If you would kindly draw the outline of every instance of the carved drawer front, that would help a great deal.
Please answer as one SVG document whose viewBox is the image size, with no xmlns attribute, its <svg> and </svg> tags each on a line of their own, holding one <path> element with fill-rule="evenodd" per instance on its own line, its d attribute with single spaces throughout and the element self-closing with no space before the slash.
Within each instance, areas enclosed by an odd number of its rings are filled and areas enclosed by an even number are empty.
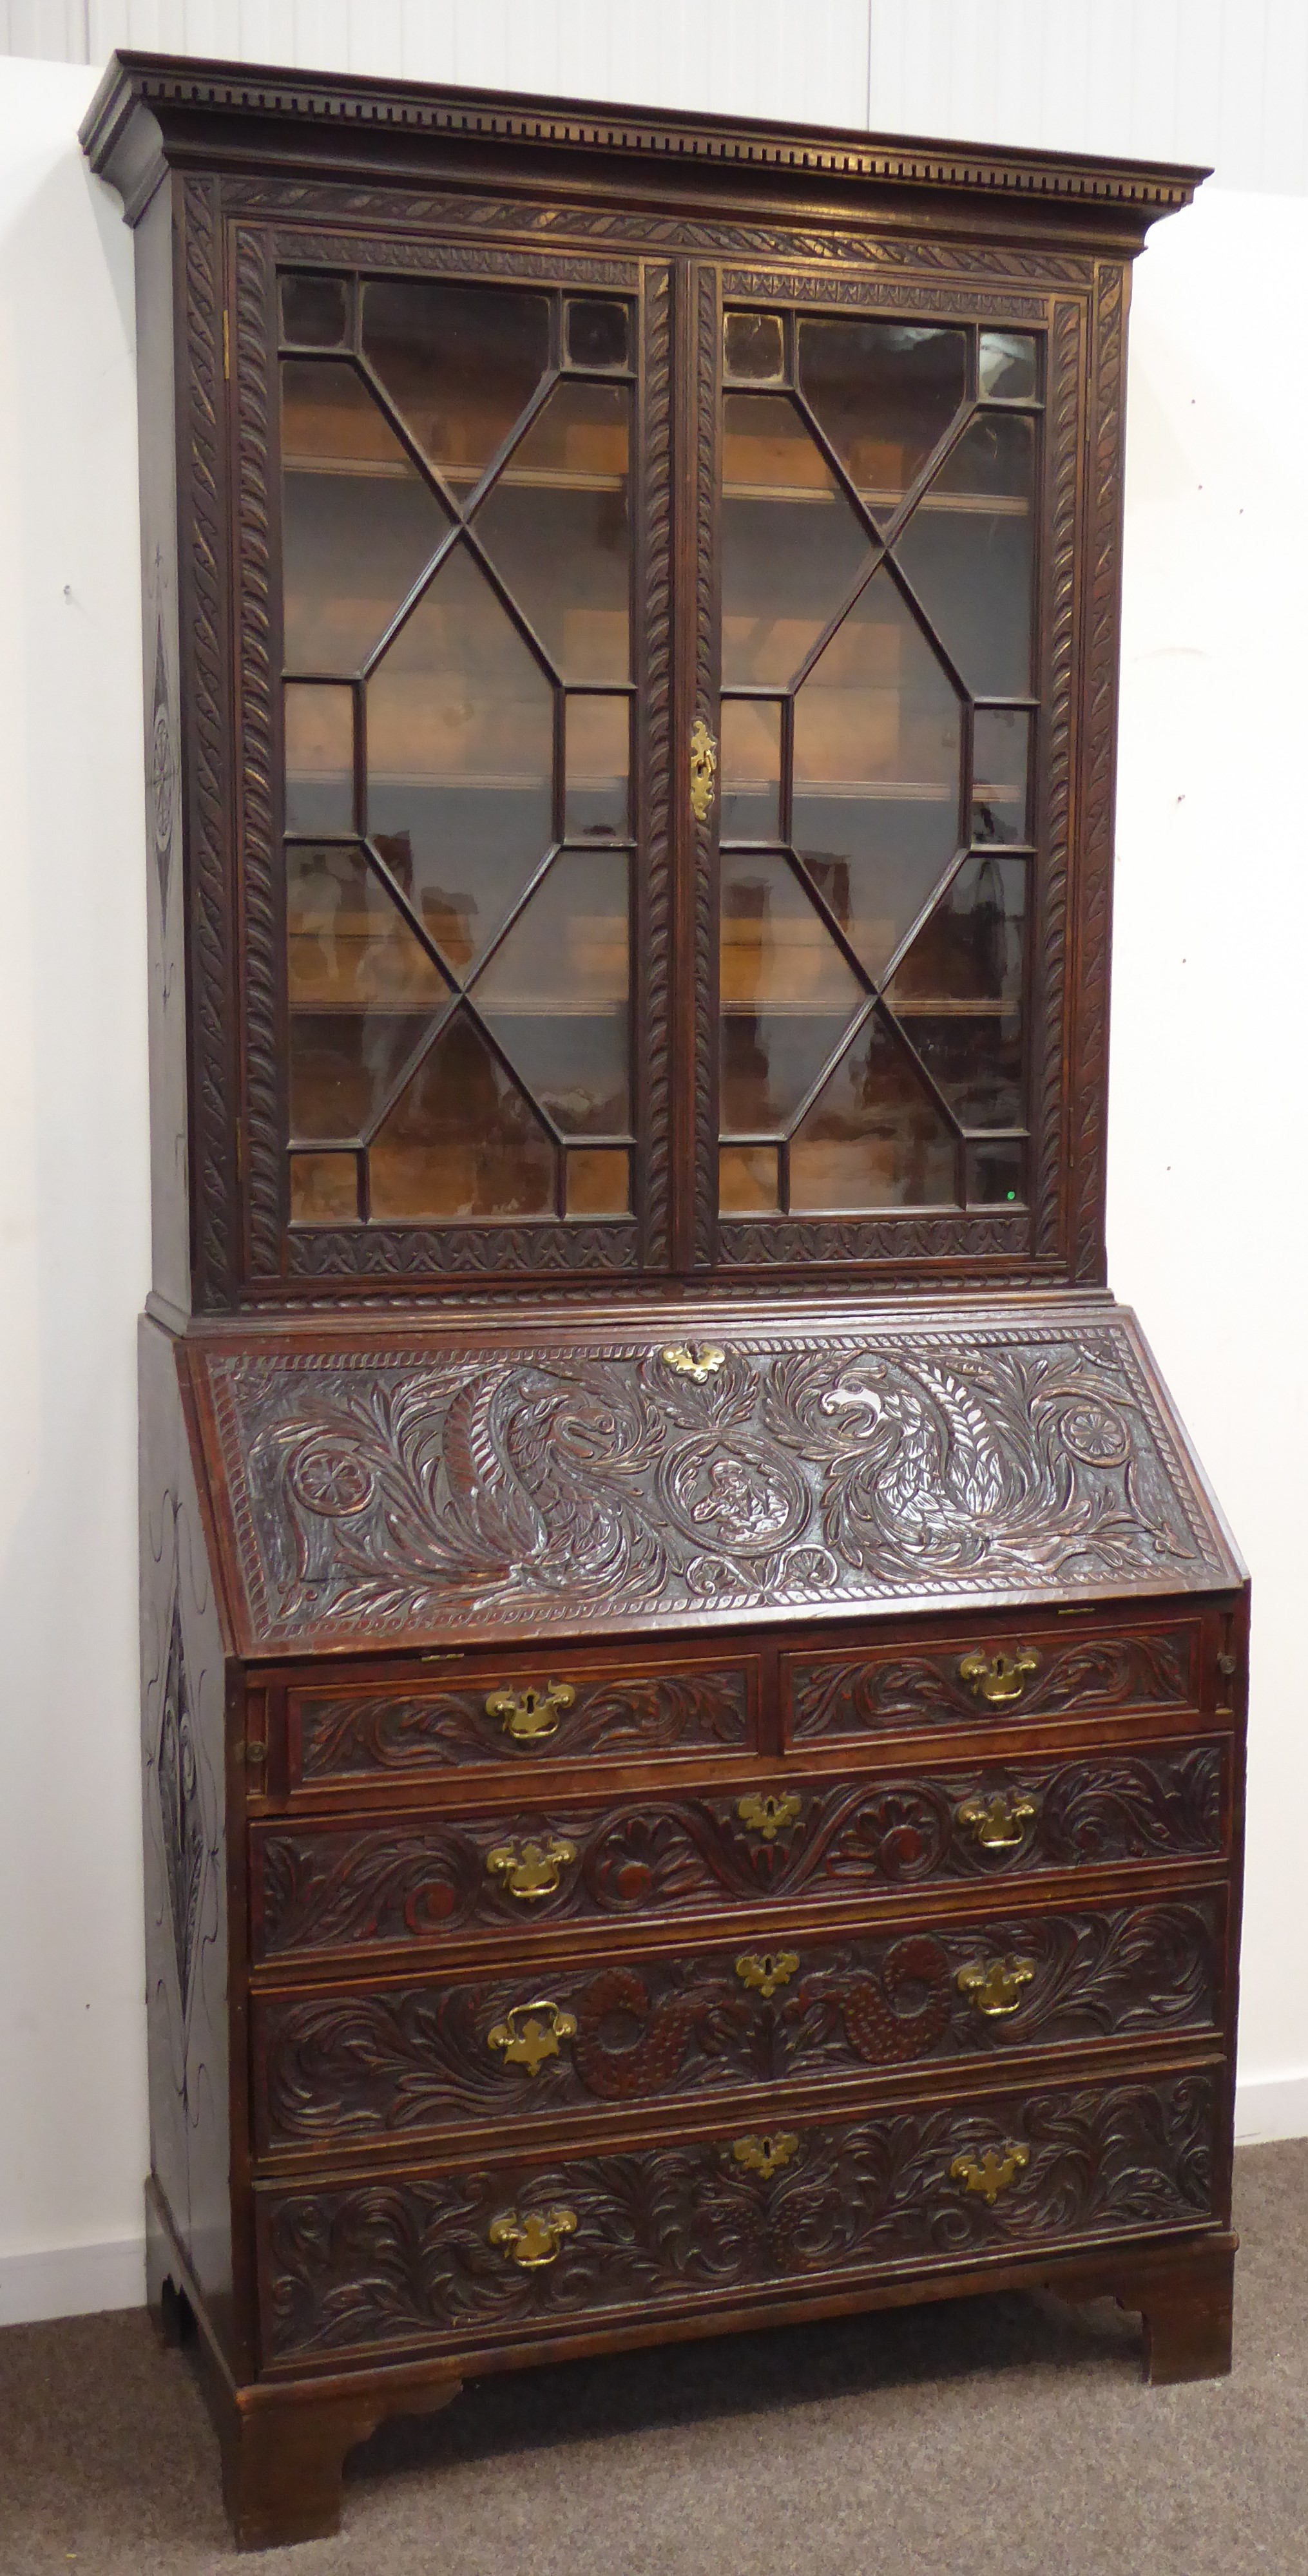
<svg viewBox="0 0 1308 2576">
<path fill-rule="evenodd" d="M 1135 1625 L 1111 1632 L 1053 1621 L 993 1634 L 979 1626 L 957 1629 L 943 1642 L 920 1648 L 899 1645 L 782 1657 L 782 1698 L 785 1741 L 795 1747 L 926 1728 L 1159 1711 L 1196 1711 L 1200 1708 L 1202 1621 L 1196 1617 Z"/>
<path fill-rule="evenodd" d="M 393 1982 L 369 1992 L 312 1992 L 255 1999 L 255 2128 L 260 2155 L 424 2134 L 792 2082 L 840 2081 L 941 2059 L 989 2057 L 1013 2048 L 1066 2047 L 1096 2040 L 1204 2035 L 1219 2027 L 1224 1904 L 1212 1893 L 1189 1902 L 1159 1899 L 1043 1915 L 998 1916 L 844 1941 L 782 1932 L 770 1944 L 669 1952 L 629 1962 L 514 1969 L 448 1983 Z"/>
<path fill-rule="evenodd" d="M 754 2120 L 684 2144 L 550 2161 L 486 2163 L 429 2177 L 366 2176 L 353 2183 L 259 2190 L 256 2197 L 264 2365 L 391 2347 L 436 2345 L 472 2349 L 626 2312 L 634 2321 L 657 2309 L 737 2308 L 789 2289 L 820 2292 L 907 2262 L 972 2264 L 986 2255 L 1050 2254 L 1093 2237 L 1201 2226 L 1213 2210 L 1214 2137 L 1225 2094 L 1221 2074 L 1208 2071 L 1102 2085 L 1012 2090 L 838 2123 Z"/>
<path fill-rule="evenodd" d="M 754 1907 L 762 1900 L 862 1900 L 938 1880 L 964 1880 L 1147 1860 L 1211 1858 L 1224 1847 L 1228 1746 L 1219 1741 L 1044 1760 L 846 1779 L 826 1775 L 683 1795 L 656 1792 L 608 1803 L 573 1801 L 507 1807 L 459 1817 L 409 1816 L 366 1826 L 260 1824 L 251 1830 L 252 1944 L 256 1959 L 427 1942 L 452 1935 L 503 1937 L 538 1925 L 592 1927 Z"/>
<path fill-rule="evenodd" d="M 462 1768 L 521 1768 L 537 1761 L 660 1759 L 746 1750 L 757 1740 L 758 1660 L 662 1661 L 654 1670 L 634 1670 L 630 1660 L 566 1654 L 487 1659 L 447 1676 L 339 1684 L 317 1688 L 292 1687 L 286 1698 L 288 1786 L 314 1789 L 336 1781 L 398 1783 Z"/>
</svg>

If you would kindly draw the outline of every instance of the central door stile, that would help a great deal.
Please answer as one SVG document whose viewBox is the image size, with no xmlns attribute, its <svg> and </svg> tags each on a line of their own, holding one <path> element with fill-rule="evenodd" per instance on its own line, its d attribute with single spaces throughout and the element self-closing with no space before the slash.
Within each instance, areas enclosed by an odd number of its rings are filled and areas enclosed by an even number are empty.
<svg viewBox="0 0 1308 2576">
<path fill-rule="evenodd" d="M 675 719 L 673 731 L 673 801 L 677 920 L 676 1021 L 678 1040 L 674 1112 L 675 1207 L 674 1268 L 684 1273 L 711 1269 L 716 1253 L 718 797 L 711 762 L 718 728 L 719 636 L 720 401 L 719 396 L 720 276 L 714 263 L 691 261 L 677 267 L 675 326 L 680 515 L 674 539 Z"/>
</svg>

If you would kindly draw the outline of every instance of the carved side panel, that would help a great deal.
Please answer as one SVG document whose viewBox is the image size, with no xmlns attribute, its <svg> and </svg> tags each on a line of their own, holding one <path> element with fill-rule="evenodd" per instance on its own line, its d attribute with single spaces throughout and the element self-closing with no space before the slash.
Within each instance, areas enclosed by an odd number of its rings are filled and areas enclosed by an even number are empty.
<svg viewBox="0 0 1308 2576">
<path fill-rule="evenodd" d="M 1006 1725 L 1058 1715 L 1114 1714 L 1124 1709 L 1197 1706 L 1199 1627 L 1195 1622 L 1186 1628 L 1102 1638 L 1078 1638 L 1056 1648 L 1036 1648 L 1036 1670 L 1023 1684 L 1020 1700 L 988 1708 L 960 1675 L 961 1651 L 869 1657 L 831 1656 L 790 1665 L 788 1739 L 797 1743 L 862 1735 L 876 1730 L 989 1721 Z"/>
<path fill-rule="evenodd" d="M 768 1806 L 752 1786 L 717 1796 L 648 1795 L 602 1807 L 564 1801 L 358 1829 L 263 1826 L 252 1835 L 251 1890 L 255 1950 L 268 1958 L 430 1941 L 445 1934 L 649 1920 L 783 1900 L 867 1900 L 936 1881 L 1008 1878 L 1080 1866 L 1217 1855 L 1224 1847 L 1224 1746 L 1207 1744 L 1191 1750 L 952 1770 L 945 1774 L 783 1783 Z M 996 1800 L 1001 1810 L 989 1838 L 982 1829 Z"/>
<path fill-rule="evenodd" d="M 1112 2038 L 1213 2032 L 1219 2012 L 1222 1907 L 1213 1900 L 1008 1919 L 844 1943 L 785 1935 L 772 1944 L 601 1966 L 559 1966 L 489 1979 L 264 1999 L 255 2008 L 256 2121 L 261 2154 L 420 2134 L 473 2123 L 499 2123 L 762 2087 L 773 2109 L 777 2083 L 854 2077 L 923 2062 Z M 957 1980 L 996 1961 L 1010 1970 L 1011 2000 L 986 2013 Z"/>
<path fill-rule="evenodd" d="M 672 702 L 671 553 L 673 540 L 670 270 L 650 265 L 645 276 L 643 310 L 645 396 L 639 428 L 645 535 L 639 567 L 639 618 L 646 678 L 637 709 L 644 811 L 644 863 L 638 870 L 639 984 L 643 1053 L 639 1069 L 643 1087 L 644 1187 L 644 1260 L 646 1268 L 666 1268 L 671 1258 L 672 1196 L 671 1149 L 672 1109 L 673 835 L 671 810 Z"/>
<path fill-rule="evenodd" d="M 1085 319 L 1084 303 L 1055 302 L 1049 346 L 1047 432 L 1050 450 L 1046 475 L 1048 530 L 1043 586 L 1047 645 L 1043 757 L 1044 851 L 1039 873 L 1034 928 L 1038 961 L 1038 1017 L 1034 1032 L 1031 1120 L 1037 1158 L 1035 1250 L 1049 1255 L 1062 1247 L 1066 1151 L 1065 1037 L 1069 1014 L 1068 964 L 1074 948 L 1068 918 L 1074 713 L 1081 587 L 1077 519 L 1082 438 Z"/>
<path fill-rule="evenodd" d="M 140 1327 L 142 1732 L 149 2068 L 153 2168 L 187 2255 L 220 2329 L 229 2323 L 232 2282 L 229 2182 L 225 1754 L 225 1661 L 219 1619 L 177 1389 L 172 1341 L 157 1326 Z"/>
<path fill-rule="evenodd" d="M 237 404 L 236 437 L 239 549 L 240 795 L 241 904 L 243 939 L 245 1206 L 249 1266 L 257 1277 L 275 1277 L 280 1273 L 283 1225 L 284 1047 L 278 1001 L 283 909 L 278 897 L 277 832 L 281 724 L 273 675 L 275 642 L 280 635 L 275 549 L 276 501 L 270 470 L 270 422 L 274 406 L 275 320 L 270 267 L 261 233 L 237 228 L 233 240 L 234 300 L 232 331 Z"/>
<path fill-rule="evenodd" d="M 489 2164 L 425 2180 L 383 2180 L 263 2195 L 260 2214 L 261 2301 L 266 2360 L 277 2361 L 418 2342 L 462 2349 L 625 2313 L 731 2303 L 772 2292 L 852 2282 L 890 2262 L 1048 2253 L 1089 2237 L 1199 2225 L 1212 2214 L 1217 2081 L 1201 2073 L 1097 2089 L 1052 2089 L 823 2127 L 792 2124 L 778 2166 L 754 2138 L 768 2171 L 741 2163 L 731 2134 L 695 2144 L 531 2166 Z M 542 2260 L 532 2269 L 514 2257 L 529 2217 L 541 2225 Z M 967 2185 L 965 2170 L 1004 2177 L 991 2196 Z"/>
<path fill-rule="evenodd" d="M 355 1776 L 410 1777 L 444 1769 L 598 1757 L 642 1759 L 684 1752 L 743 1749 L 752 1739 L 752 1667 L 631 1677 L 611 1675 L 577 1684 L 567 1704 L 539 1711 L 540 1732 L 513 1731 L 487 1705 L 496 1688 L 488 1678 L 468 1687 L 407 1691 L 297 1692 L 292 1701 L 292 1777 L 314 1786 L 327 1779 Z"/>
</svg>

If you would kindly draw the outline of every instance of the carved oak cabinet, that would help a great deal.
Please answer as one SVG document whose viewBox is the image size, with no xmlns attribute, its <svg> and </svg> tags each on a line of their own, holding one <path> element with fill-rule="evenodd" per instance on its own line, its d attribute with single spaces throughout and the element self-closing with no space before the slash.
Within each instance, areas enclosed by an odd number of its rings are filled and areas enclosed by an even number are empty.
<svg viewBox="0 0 1308 2576">
<path fill-rule="evenodd" d="M 1131 255 L 1202 174 L 123 56 L 110 65 L 83 137 L 136 229 L 143 468 L 155 1281 L 141 1335 L 144 1750 L 152 2103 L 150 2295 L 165 2326 L 199 2330 L 238 2537 L 254 2545 L 334 2528 L 343 2452 L 391 2412 L 441 2406 L 465 2377 L 646 2342 L 1028 2283 L 1141 2310 L 1155 2379 L 1229 2367 L 1233 2054 L 1247 1612 L 1245 1577 L 1137 1328 L 1104 1287 L 1102 1208 L 1124 334 Z"/>
</svg>

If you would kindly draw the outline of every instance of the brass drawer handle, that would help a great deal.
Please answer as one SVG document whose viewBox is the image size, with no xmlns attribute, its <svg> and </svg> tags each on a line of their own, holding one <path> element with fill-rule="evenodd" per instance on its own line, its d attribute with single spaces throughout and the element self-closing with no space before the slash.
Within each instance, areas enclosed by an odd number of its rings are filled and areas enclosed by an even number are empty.
<svg viewBox="0 0 1308 2576">
<path fill-rule="evenodd" d="M 508 1689 L 497 1690 L 487 1696 L 484 1703 L 487 1716 L 501 1721 L 505 1732 L 518 1742 L 531 1742 L 551 1736 L 557 1731 L 560 1716 L 574 1704 L 576 1694 L 572 1684 L 551 1683 L 543 1692 L 530 1687 L 520 1694 Z"/>
<path fill-rule="evenodd" d="M 1019 1848 L 1025 1837 L 1025 1829 L 1037 1814 L 1037 1803 L 1027 1794 L 998 1792 L 988 1800 L 978 1795 L 962 1803 L 956 1811 L 957 1822 L 970 1831 L 979 1845 L 987 1850 L 1007 1850 Z"/>
<path fill-rule="evenodd" d="M 757 1991 L 765 1999 L 769 1999 L 777 1988 L 789 1982 L 800 1966 L 799 1955 L 788 1951 L 775 1954 L 742 1954 L 735 1963 L 735 1973 L 747 1989 Z"/>
<path fill-rule="evenodd" d="M 799 2140 L 796 2134 L 780 2132 L 746 2136 L 733 2142 L 732 2157 L 743 2169 L 757 2173 L 765 2180 L 791 2160 L 798 2150 Z"/>
<path fill-rule="evenodd" d="M 1009 2143 L 1001 2157 L 991 2148 L 986 2149 L 979 2163 L 964 2155 L 956 2157 L 950 2167 L 950 2178 L 970 2192 L 980 2193 L 992 2208 L 999 2193 L 1010 2186 L 1030 2163 L 1029 2151 L 1025 2146 Z"/>
<path fill-rule="evenodd" d="M 525 2211 L 520 2220 L 515 2210 L 502 2213 L 491 2222 L 487 2239 L 493 2247 L 502 2248 L 507 2258 L 526 2270 L 543 2268 L 558 2259 L 563 2238 L 577 2230 L 578 2220 L 575 2211 L 565 2207 L 543 2212 Z"/>
<path fill-rule="evenodd" d="M 701 824 L 707 821 L 714 801 L 717 760 L 717 745 L 703 718 L 696 718 L 692 727 L 690 742 L 690 800 L 696 821 Z"/>
<path fill-rule="evenodd" d="M 560 1837 L 545 1845 L 533 1840 L 524 1841 L 521 1850 L 513 1843 L 498 1846 L 486 1856 L 487 1873 L 500 1878 L 509 1894 L 523 1901 L 534 1901 L 555 1892 L 559 1886 L 561 1869 L 576 1858 L 575 1846 Z"/>
<path fill-rule="evenodd" d="M 972 1688 L 973 1694 L 994 1708 L 1009 1705 L 1021 1698 L 1028 1681 L 1039 1668 L 1039 1657 L 1024 1646 L 1011 1656 L 999 1652 L 989 1657 L 980 1652 L 970 1653 L 961 1660 L 958 1668 L 960 1678 Z"/>
<path fill-rule="evenodd" d="M 675 1373 L 701 1386 L 725 1365 L 727 1355 L 724 1349 L 710 1343 L 665 1346 L 660 1355 L 665 1365 Z"/>
<path fill-rule="evenodd" d="M 978 2013 L 989 2018 L 1003 2017 L 1016 2011 L 1020 2005 L 1023 1989 L 1033 1981 L 1036 1971 L 1034 1962 L 1021 1958 L 967 1964 L 958 1970 L 956 1980 L 958 1991 L 969 1999 Z"/>
<path fill-rule="evenodd" d="M 779 1832 L 787 1831 L 802 1816 L 802 1801 L 795 1792 L 781 1795 L 751 1793 L 738 1802 L 737 1817 L 748 1829 L 760 1832 L 765 1842 L 772 1843 Z"/>
<path fill-rule="evenodd" d="M 546 1997 L 511 2007 L 504 2022 L 494 2025 L 488 2033 L 488 2047 L 503 2052 L 505 2065 L 524 2065 L 532 2078 L 544 2061 L 559 2054 L 560 2041 L 575 2037 L 578 2025 L 574 2016 Z"/>
</svg>

